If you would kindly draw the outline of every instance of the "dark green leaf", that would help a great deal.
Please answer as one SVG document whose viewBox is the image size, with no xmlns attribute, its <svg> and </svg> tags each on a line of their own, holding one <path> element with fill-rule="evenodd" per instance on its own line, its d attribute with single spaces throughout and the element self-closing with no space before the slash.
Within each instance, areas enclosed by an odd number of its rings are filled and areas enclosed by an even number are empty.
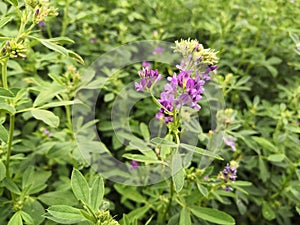
<svg viewBox="0 0 300 225">
<path fill-rule="evenodd" d="M 10 91 L 6 89 L 0 87 L 0 97 L 9 98 L 13 98 L 14 96 L 14 94 Z"/>
<path fill-rule="evenodd" d="M 262 212 L 263 216 L 263 217 L 269 221 L 270 221 L 276 218 L 276 216 L 274 212 L 267 202 L 263 202 Z"/>
<path fill-rule="evenodd" d="M 3 162 L 2 161 L 1 159 L 0 161 L 0 181 L 2 181 L 6 176 L 6 168 Z"/>
</svg>

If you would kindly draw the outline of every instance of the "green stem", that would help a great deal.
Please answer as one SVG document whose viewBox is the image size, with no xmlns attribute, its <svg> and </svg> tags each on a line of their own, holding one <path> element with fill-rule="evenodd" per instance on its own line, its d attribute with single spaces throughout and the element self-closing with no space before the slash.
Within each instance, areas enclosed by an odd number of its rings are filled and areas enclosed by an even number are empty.
<svg viewBox="0 0 300 225">
<path fill-rule="evenodd" d="M 72 126 L 71 114 L 70 107 L 69 106 L 65 106 L 66 112 L 67 125 L 69 129 L 71 134 L 72 134 L 72 139 L 74 140 L 73 125 Z"/>
<path fill-rule="evenodd" d="M 15 119 L 15 115 L 10 115 L 10 116 L 9 133 L 7 149 L 6 166 L 6 175 L 9 179 L 10 175 L 9 170 L 10 159 L 12 147 L 13 136 L 14 130 Z"/>
<path fill-rule="evenodd" d="M 15 115 L 10 115 L 9 126 L 9 131 L 7 147 L 6 167 L 6 175 L 8 179 L 10 177 L 9 168 L 10 160 L 12 145 L 13 136 L 15 120 Z M 7 73 L 7 59 L 2 62 L 2 79 L 3 87 L 8 90 Z"/>
<path fill-rule="evenodd" d="M 7 59 L 5 59 L 4 61 L 3 59 L 2 66 L 2 79 L 3 87 L 4 89 L 8 89 L 7 74 Z"/>
<path fill-rule="evenodd" d="M 66 0 L 66 4 L 64 10 L 64 14 L 62 28 L 61 35 L 59 36 L 64 36 L 65 34 L 68 23 L 68 12 L 70 3 L 69 0 Z"/>
</svg>

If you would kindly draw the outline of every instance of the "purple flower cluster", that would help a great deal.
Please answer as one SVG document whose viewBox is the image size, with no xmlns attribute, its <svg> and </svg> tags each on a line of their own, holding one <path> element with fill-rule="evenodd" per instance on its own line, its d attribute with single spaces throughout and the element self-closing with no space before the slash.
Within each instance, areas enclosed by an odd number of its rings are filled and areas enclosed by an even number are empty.
<svg viewBox="0 0 300 225">
<path fill-rule="evenodd" d="M 141 79 L 139 83 L 137 82 L 135 82 L 135 89 L 140 92 L 141 92 L 152 87 L 152 85 L 160 80 L 162 76 L 159 74 L 157 68 L 156 70 L 152 70 L 150 64 L 147 62 L 143 62 L 143 66 L 142 70 L 138 72 L 139 75 Z"/>
<path fill-rule="evenodd" d="M 198 110 L 202 109 L 198 103 L 198 101 L 202 99 L 202 95 L 205 90 L 203 86 L 205 85 L 206 81 L 210 80 L 209 72 L 215 70 L 217 66 L 208 66 L 208 68 L 202 73 L 201 78 L 197 70 L 194 77 L 192 77 L 193 71 L 191 70 L 181 70 L 178 75 L 174 73 L 173 77 L 169 77 L 166 79 L 170 82 L 164 86 L 164 90 L 161 94 L 159 102 L 162 106 L 159 111 L 156 115 L 156 118 L 160 119 L 164 119 L 166 123 L 173 122 L 172 113 L 175 107 L 179 110 L 182 106 L 186 105 L 193 109 Z"/>
<path fill-rule="evenodd" d="M 229 182 L 234 181 L 236 180 L 237 176 L 237 164 L 233 161 L 231 161 L 230 166 L 228 163 L 225 167 L 223 171 L 221 171 L 218 177 L 226 184 Z M 233 190 L 227 185 L 225 185 L 224 188 L 224 190 L 229 191 Z"/>
</svg>

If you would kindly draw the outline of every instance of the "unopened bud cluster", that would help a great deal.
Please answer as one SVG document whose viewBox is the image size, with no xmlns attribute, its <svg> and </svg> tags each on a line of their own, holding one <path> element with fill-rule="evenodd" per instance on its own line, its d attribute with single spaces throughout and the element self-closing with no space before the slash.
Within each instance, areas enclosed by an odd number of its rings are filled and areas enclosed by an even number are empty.
<svg viewBox="0 0 300 225">
<path fill-rule="evenodd" d="M 8 58 L 12 58 L 12 59 L 16 58 L 20 58 L 22 59 L 26 58 L 27 54 L 27 47 L 24 41 L 17 41 L 14 39 L 6 41 L 6 42 L 4 46 L 1 51 L 1 56 L 7 56 Z"/>
<path fill-rule="evenodd" d="M 97 220 L 96 225 L 119 225 L 119 223 L 115 220 L 111 216 L 109 211 L 99 210 L 96 214 Z"/>
</svg>

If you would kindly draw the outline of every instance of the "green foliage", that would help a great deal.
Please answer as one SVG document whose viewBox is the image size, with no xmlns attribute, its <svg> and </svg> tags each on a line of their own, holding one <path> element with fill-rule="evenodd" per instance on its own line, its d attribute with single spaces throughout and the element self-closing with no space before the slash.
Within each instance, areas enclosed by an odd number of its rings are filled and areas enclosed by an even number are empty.
<svg viewBox="0 0 300 225">
<path fill-rule="evenodd" d="M 0 92 L 0 224 L 18 225 L 25 224 L 80 224 L 120 224 L 124 225 L 183 224 L 273 224 L 286 225 L 299 224 L 300 206 L 300 148 L 299 129 L 300 119 L 300 60 L 300 26 L 299 1 L 226 0 L 210 1 L 174 0 L 169 1 L 145 0 L 142 5 L 139 0 L 85 1 L 63 0 L 46 1 L 38 0 L 6 0 L 0 2 L 0 59 L 1 69 Z M 210 126 L 213 97 L 208 93 L 200 102 L 202 109 L 198 115 L 200 122 L 190 124 L 198 140 L 197 146 L 186 143 L 178 143 L 172 134 L 155 136 L 147 125 L 158 110 L 149 97 L 137 102 L 128 120 L 133 135 L 126 132 L 116 134 L 111 123 L 111 110 L 122 89 L 138 78 L 139 65 L 132 65 L 117 71 L 102 67 L 101 72 L 107 80 L 100 77 L 92 81 L 94 74 L 92 70 L 85 81 L 82 76 L 89 65 L 102 54 L 126 43 L 139 40 L 175 41 L 182 39 L 198 39 L 204 47 L 218 50 L 219 68 L 213 79 L 224 96 L 224 108 L 216 114 L 217 126 L 212 131 Z M 134 160 L 141 166 L 155 165 L 159 168 L 168 168 L 173 176 L 158 183 L 141 187 L 116 184 L 104 180 L 83 158 L 75 140 L 78 133 L 87 137 L 80 144 L 94 151 L 90 153 L 90 161 L 99 159 L 106 152 L 128 165 Z M 72 106 L 79 105 L 85 108 L 94 96 L 84 95 L 75 101 L 78 90 L 84 87 L 91 90 L 103 87 L 98 99 L 94 121 L 86 121 L 82 118 L 72 123 Z M 221 175 L 224 167 L 231 160 L 238 162 L 237 181 L 228 181 Z M 147 170 L 140 174 L 133 170 L 125 174 L 129 180 L 147 181 Z M 172 75 L 175 67 L 154 63 L 153 67 L 159 68 L 164 77 Z M 95 123 L 102 143 L 93 142 L 95 137 L 89 134 L 89 130 Z M 123 51 L 123 61 L 130 60 L 132 56 L 130 51 Z M 221 138 L 227 138 L 228 144 L 218 144 Z M 124 99 L 139 93 L 128 92 Z M 193 152 L 193 159 L 189 161 L 189 152 Z M 233 191 L 224 191 L 226 187 Z"/>
</svg>

